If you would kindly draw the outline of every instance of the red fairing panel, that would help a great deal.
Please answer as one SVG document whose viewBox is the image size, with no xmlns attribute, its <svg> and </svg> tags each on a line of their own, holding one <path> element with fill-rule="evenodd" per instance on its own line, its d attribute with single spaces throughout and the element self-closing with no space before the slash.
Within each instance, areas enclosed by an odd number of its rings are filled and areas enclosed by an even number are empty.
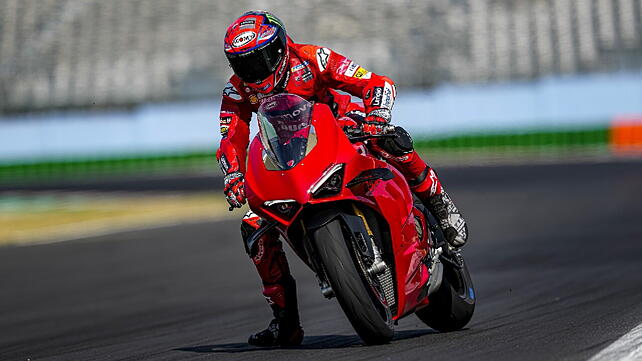
<svg viewBox="0 0 642 361">
<path fill-rule="evenodd" d="M 262 158 L 263 149 L 258 137 L 250 145 L 249 164 L 246 179 L 248 201 L 252 210 L 262 217 L 278 220 L 283 231 L 296 219 L 296 214 L 289 219 L 284 219 L 264 206 L 264 201 L 293 199 L 300 205 L 316 204 L 341 200 L 352 200 L 364 206 L 370 207 L 386 219 L 390 229 L 395 260 L 398 301 L 398 313 L 395 318 L 400 317 L 426 301 L 419 298 L 423 287 L 428 279 L 428 270 L 421 260 L 428 252 L 427 233 L 424 228 L 421 240 L 414 221 L 417 215 L 423 223 L 423 216 L 414 208 L 412 195 L 403 176 L 397 169 L 385 162 L 366 155 L 362 146 L 351 144 L 336 123 L 328 107 L 316 105 L 312 114 L 313 119 L 312 124 L 317 135 L 318 143 L 302 161 L 287 171 L 275 170 L 267 170 Z M 350 181 L 366 170 L 377 168 L 386 168 L 394 174 L 394 178 L 387 181 L 378 180 L 368 186 L 344 187 L 338 195 L 320 199 L 311 198 L 309 190 L 322 176 L 327 169 L 338 163 L 345 164 L 344 182 Z M 281 233 L 287 235 L 286 230 Z"/>
</svg>

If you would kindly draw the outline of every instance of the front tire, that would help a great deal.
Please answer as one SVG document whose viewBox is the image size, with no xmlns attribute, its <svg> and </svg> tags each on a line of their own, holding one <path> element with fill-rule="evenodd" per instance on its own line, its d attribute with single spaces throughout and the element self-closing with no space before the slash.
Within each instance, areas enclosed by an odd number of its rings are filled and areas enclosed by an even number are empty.
<svg viewBox="0 0 642 361">
<path fill-rule="evenodd" d="M 353 254 L 348 247 L 348 241 L 342 232 L 342 224 L 340 220 L 335 219 L 315 231 L 313 237 L 318 254 L 329 282 L 345 314 L 357 333 L 366 345 L 389 343 L 394 333 L 390 312 L 385 312 L 382 305 L 375 304 L 375 297 L 363 277 L 367 277 L 358 272 Z"/>
<path fill-rule="evenodd" d="M 444 264 L 444 273 L 441 285 L 439 289 L 429 297 L 429 305 L 416 312 L 417 316 L 430 327 L 441 332 L 449 332 L 461 329 L 471 320 L 475 307 L 475 293 L 470 275 L 466 264 L 461 258 L 463 267 L 459 269 L 451 265 Z"/>
</svg>

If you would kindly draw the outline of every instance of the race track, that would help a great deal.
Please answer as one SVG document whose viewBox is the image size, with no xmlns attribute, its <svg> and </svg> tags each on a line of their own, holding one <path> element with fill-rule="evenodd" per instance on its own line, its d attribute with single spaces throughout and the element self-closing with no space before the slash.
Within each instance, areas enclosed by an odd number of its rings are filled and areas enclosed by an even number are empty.
<svg viewBox="0 0 642 361">
<path fill-rule="evenodd" d="M 96 238 L 45 245 L 0 248 L 0 360 L 263 360 L 493 360 L 586 360 L 642 322 L 642 162 L 636 161 L 597 164 L 550 165 L 450 168 L 440 172 L 448 190 L 468 218 L 472 238 L 465 252 L 477 291 L 478 301 L 475 315 L 466 330 L 445 334 L 433 332 L 413 316 L 400 321 L 395 340 L 389 345 L 370 347 L 362 346 L 335 301 L 322 298 L 312 273 L 290 256 L 299 287 L 300 304 L 306 335 L 303 346 L 292 349 L 258 349 L 246 345 L 247 335 L 267 325 L 271 315 L 260 293 L 260 283 L 240 241 L 237 221 L 188 225 L 110 235 Z"/>
</svg>

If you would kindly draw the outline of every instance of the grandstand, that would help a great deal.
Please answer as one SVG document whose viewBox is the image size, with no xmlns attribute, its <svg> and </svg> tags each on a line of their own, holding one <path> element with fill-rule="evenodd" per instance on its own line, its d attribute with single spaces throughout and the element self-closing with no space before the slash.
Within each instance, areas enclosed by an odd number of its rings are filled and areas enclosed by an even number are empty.
<svg viewBox="0 0 642 361">
<path fill-rule="evenodd" d="M 0 113 L 79 107 L 127 106 L 140 103 L 217 96 L 230 71 L 222 54 L 222 37 L 226 26 L 233 18 L 249 8 L 270 9 L 284 20 L 295 41 L 325 44 L 352 57 L 373 70 L 388 74 L 403 87 L 425 87 L 444 82 L 485 82 L 535 78 L 551 74 L 567 74 L 640 68 L 642 63 L 642 0 L 443 0 L 409 1 L 360 0 L 356 1 L 318 0 L 294 2 L 287 0 L 253 1 L 173 0 L 2 0 L 0 8 Z"/>
</svg>

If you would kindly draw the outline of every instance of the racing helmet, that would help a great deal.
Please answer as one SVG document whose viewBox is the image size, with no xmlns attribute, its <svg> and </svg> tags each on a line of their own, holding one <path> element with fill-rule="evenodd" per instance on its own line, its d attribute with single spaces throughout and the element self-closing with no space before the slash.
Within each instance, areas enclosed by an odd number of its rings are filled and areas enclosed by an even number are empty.
<svg viewBox="0 0 642 361">
<path fill-rule="evenodd" d="M 224 51 L 231 67 L 236 75 L 250 87 L 261 93 L 269 93 L 285 78 L 289 54 L 288 53 L 286 30 L 282 22 L 271 13 L 263 11 L 251 11 L 244 14 L 234 21 L 227 29 L 224 40 Z"/>
</svg>

